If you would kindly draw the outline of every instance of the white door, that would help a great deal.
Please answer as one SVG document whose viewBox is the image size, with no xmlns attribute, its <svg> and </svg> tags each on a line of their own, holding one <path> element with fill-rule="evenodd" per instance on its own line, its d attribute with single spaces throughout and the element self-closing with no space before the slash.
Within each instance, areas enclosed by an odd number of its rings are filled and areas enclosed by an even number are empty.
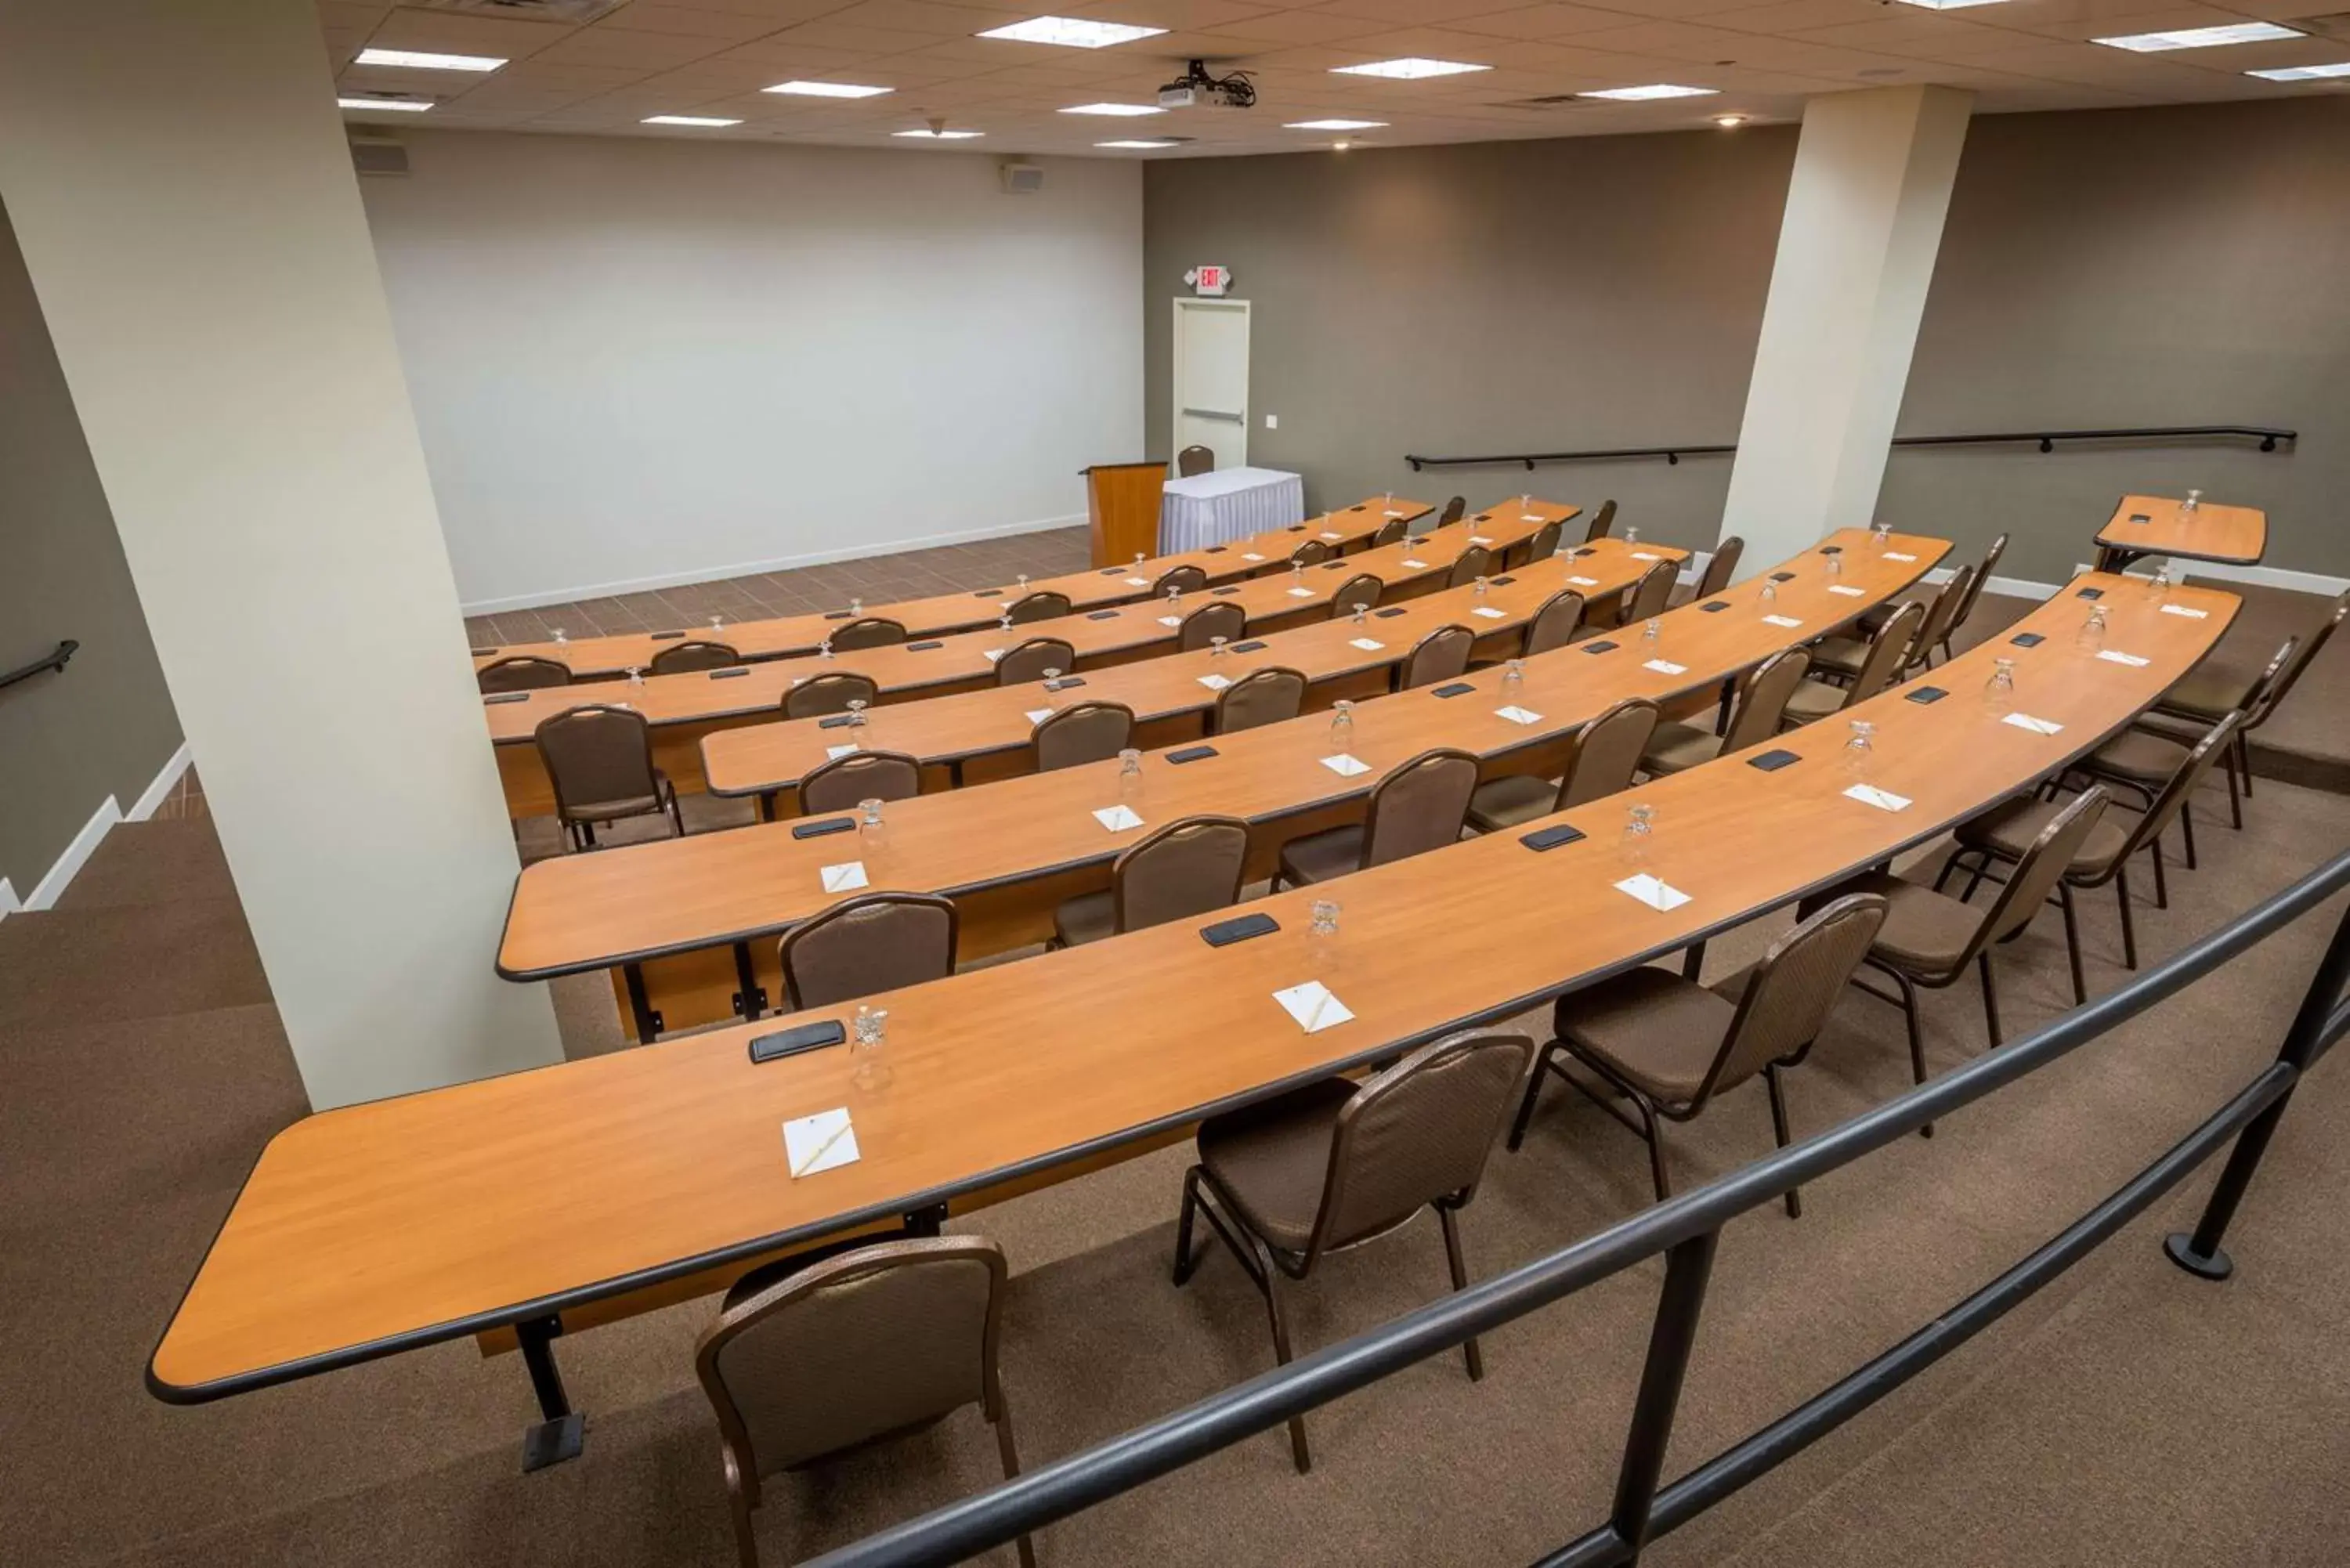
<svg viewBox="0 0 2350 1568">
<path fill-rule="evenodd" d="M 1246 300 L 1176 299 L 1175 303 L 1174 342 L 1174 452 L 1193 445 L 1204 445 L 1215 452 L 1217 469 L 1243 466 L 1247 462 L 1250 306 Z"/>
</svg>

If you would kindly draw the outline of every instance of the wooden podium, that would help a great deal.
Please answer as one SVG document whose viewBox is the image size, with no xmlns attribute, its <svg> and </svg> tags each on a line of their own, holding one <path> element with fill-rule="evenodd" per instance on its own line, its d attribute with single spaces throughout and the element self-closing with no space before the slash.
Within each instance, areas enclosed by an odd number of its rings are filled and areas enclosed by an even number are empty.
<svg viewBox="0 0 2350 1568">
<path fill-rule="evenodd" d="M 1095 465 L 1084 471 L 1087 487 L 1091 559 L 1096 567 L 1128 563 L 1139 556 L 1159 555 L 1159 535 L 1162 493 L 1169 465 L 1163 461 Z"/>
</svg>

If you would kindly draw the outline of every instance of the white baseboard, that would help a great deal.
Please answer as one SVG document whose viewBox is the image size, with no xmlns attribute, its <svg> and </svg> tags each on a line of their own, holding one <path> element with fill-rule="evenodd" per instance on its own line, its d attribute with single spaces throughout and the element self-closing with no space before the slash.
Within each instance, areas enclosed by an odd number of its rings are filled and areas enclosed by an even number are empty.
<svg viewBox="0 0 2350 1568">
<path fill-rule="evenodd" d="M 26 913 L 50 909 L 114 826 L 124 820 L 117 798 L 109 794 L 20 905 Z"/>
<path fill-rule="evenodd" d="M 1998 596 L 2042 600 L 2054 597 L 2064 585 L 1993 575 L 1986 581 L 1985 591 Z"/>
<path fill-rule="evenodd" d="M 9 880 L 0 877 L 0 919 L 21 909 L 21 904 Z"/>
<path fill-rule="evenodd" d="M 141 822 L 151 819 L 186 773 L 192 760 L 190 745 L 184 741 L 125 815 L 126 821 Z"/>
<path fill-rule="evenodd" d="M 460 607 L 464 615 L 483 615 L 721 580 L 756 573 L 778 571 L 1064 528 L 1087 523 L 1086 513 L 924 535 L 876 545 L 868 542 L 760 560 L 700 567 L 633 579 L 566 587 L 495 598 L 463 602 Z"/>
<path fill-rule="evenodd" d="M 2238 566 L 2210 563 L 2178 562 L 2183 577 L 2270 587 L 2333 598 L 2350 587 L 2350 577 L 2262 566 Z"/>
</svg>

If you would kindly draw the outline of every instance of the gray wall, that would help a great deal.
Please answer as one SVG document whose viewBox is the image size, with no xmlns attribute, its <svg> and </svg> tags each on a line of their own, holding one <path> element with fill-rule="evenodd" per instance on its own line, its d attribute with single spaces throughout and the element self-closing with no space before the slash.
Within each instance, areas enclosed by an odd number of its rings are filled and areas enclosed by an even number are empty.
<svg viewBox="0 0 2350 1568">
<path fill-rule="evenodd" d="M 1154 455 L 1170 445 L 1171 305 L 1191 264 L 1226 263 L 1253 306 L 1252 462 L 1304 472 L 1313 505 L 1388 487 L 1436 498 L 1458 490 L 1478 504 L 1526 486 L 1587 505 L 1611 494 L 1658 537 L 1703 546 L 1716 535 L 1729 460 L 1409 473 L 1400 454 L 1735 440 L 1794 153 L 1794 127 L 1713 132 L 1176 161 L 1150 166 L 1145 182 L 1147 440 Z M 2016 532 L 2005 575 L 2061 579 L 2126 487 L 2178 493 L 2189 486 L 2272 511 L 2271 566 L 2350 575 L 2350 542 L 2333 507 L 2350 482 L 2350 103 L 2333 96 L 2255 104 L 1978 118 L 1970 128 L 1898 428 L 1907 434 L 2058 424 L 2278 423 L 2303 431 L 2299 451 L 2273 456 L 2236 449 L 1897 452 L 1888 464 L 1882 514 L 1976 549 L 2002 526 Z"/>
<path fill-rule="evenodd" d="M 82 645 L 68 670 L 0 691 L 0 873 L 24 898 L 110 794 L 127 810 L 178 748 L 182 735 L 113 523 L 14 234 L 0 212 L 0 666 L 13 669 L 71 637 Z"/>
</svg>

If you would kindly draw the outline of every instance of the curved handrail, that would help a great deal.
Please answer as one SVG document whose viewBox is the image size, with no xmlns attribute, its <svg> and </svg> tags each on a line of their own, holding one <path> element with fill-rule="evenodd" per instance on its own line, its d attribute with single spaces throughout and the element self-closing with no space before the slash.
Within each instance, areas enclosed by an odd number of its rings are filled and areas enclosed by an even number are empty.
<svg viewBox="0 0 2350 1568">
<path fill-rule="evenodd" d="M 47 671 L 62 671 L 80 645 L 75 639 L 61 639 L 52 652 L 38 659 L 0 676 L 0 689 L 4 689 Z"/>
<path fill-rule="evenodd" d="M 2040 431 L 1893 437 L 1892 446 L 2035 443 L 2043 453 L 2053 452 L 2057 441 L 2145 440 L 2256 440 L 2262 452 L 2275 452 L 2280 444 L 2297 442 L 2298 431 L 2284 428 L 2236 424 Z M 1676 466 L 1684 456 L 1726 455 L 1738 450 L 1735 444 L 1693 444 L 1529 453 L 1440 456 L 1406 454 L 1413 472 L 1436 467 L 1521 463 L 1530 471 L 1539 463 L 1660 458 Z"/>
</svg>

